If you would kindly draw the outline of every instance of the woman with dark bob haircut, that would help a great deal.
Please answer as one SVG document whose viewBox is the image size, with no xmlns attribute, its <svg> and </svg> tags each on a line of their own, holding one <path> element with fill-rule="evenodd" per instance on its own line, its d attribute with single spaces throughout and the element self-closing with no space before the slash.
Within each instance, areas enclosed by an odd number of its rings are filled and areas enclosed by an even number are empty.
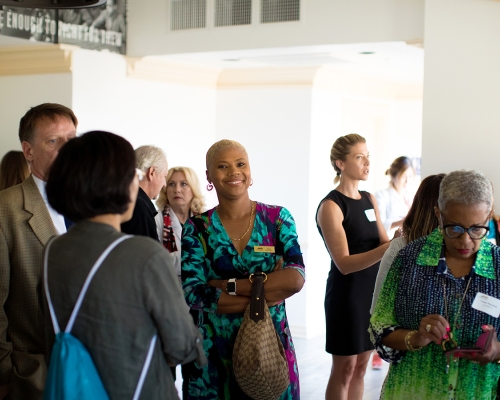
<svg viewBox="0 0 500 400">
<path fill-rule="evenodd" d="M 130 143 L 121 137 L 107 132 L 93 131 L 71 140 L 60 151 L 52 166 L 46 186 L 48 201 L 55 210 L 76 223 L 67 233 L 50 241 L 45 250 L 44 282 L 47 305 L 51 312 L 46 311 L 46 334 L 49 350 L 53 347 L 56 325 L 49 315 L 53 312 L 60 328 L 65 329 L 83 285 L 93 265 L 108 247 L 118 239 L 122 239 L 103 261 L 88 287 L 71 332 L 88 350 L 110 398 L 133 398 L 149 351 L 154 352 L 142 387 L 141 398 L 154 399 L 169 399 L 178 398 L 169 367 L 195 360 L 204 365 L 205 360 L 199 336 L 190 316 L 174 269 L 170 269 L 161 244 L 147 237 L 123 235 L 120 231 L 120 224 L 131 218 L 138 192 L 140 176 L 135 169 L 135 153 Z"/>
</svg>

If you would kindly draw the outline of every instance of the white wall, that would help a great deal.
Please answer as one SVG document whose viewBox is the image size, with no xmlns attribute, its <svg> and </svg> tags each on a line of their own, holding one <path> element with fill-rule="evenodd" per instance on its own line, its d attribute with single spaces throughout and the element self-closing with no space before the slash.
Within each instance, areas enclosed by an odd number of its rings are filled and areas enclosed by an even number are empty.
<svg viewBox="0 0 500 400">
<path fill-rule="evenodd" d="M 217 139 L 232 139 L 238 141 L 244 145 L 249 155 L 254 183 L 250 190 L 250 198 L 264 203 L 284 206 L 291 212 L 296 222 L 299 240 L 306 264 L 308 254 L 307 245 L 308 239 L 307 224 L 308 211 L 309 151 L 311 96 L 311 86 L 276 86 L 274 87 L 263 87 L 224 89 L 218 92 L 217 111 Z M 306 335 L 307 318 L 306 286 L 300 293 L 287 300 L 287 312 L 293 334 Z"/>
<path fill-rule="evenodd" d="M 423 175 L 450 171 L 465 168 L 479 169 L 491 179 L 496 189 L 500 188 L 500 175 L 498 171 L 498 152 L 500 141 L 500 114 L 498 110 L 500 103 L 500 50 L 500 2 L 484 0 L 435 0 L 426 2 L 425 49 L 425 70 L 423 124 Z"/>
<path fill-rule="evenodd" d="M 170 166 L 182 165 L 194 168 L 199 176 L 201 183 L 205 182 L 205 152 L 215 139 L 216 97 L 215 89 L 127 78 L 125 57 L 119 55 L 78 49 L 74 54 L 73 65 L 73 108 L 80 121 L 79 132 L 97 129 L 110 131 L 121 135 L 128 139 L 135 148 L 141 145 L 150 144 L 163 148 L 166 152 Z"/>
<path fill-rule="evenodd" d="M 364 0 L 301 0 L 301 22 L 292 22 L 259 24 L 260 1 L 254 0 L 252 25 L 229 27 L 213 27 L 212 13 L 214 0 L 207 0 L 208 28 L 191 30 L 169 31 L 170 0 L 148 0 L 148 6 L 144 7 L 144 2 L 139 0 L 128 0 L 128 36 L 127 51 L 129 55 L 136 56 L 175 53 L 202 52 L 224 50 L 247 49 L 342 43 L 397 41 L 413 40 L 423 37 L 424 0 L 380 0 L 376 1 Z"/>
<path fill-rule="evenodd" d="M 20 118 L 32 107 L 47 102 L 53 102 L 62 104 L 71 108 L 72 106 L 72 76 L 68 73 L 60 74 L 29 75 L 11 76 L 0 76 L 0 159 L 6 153 L 11 150 L 21 150 L 18 134 Z"/>
</svg>

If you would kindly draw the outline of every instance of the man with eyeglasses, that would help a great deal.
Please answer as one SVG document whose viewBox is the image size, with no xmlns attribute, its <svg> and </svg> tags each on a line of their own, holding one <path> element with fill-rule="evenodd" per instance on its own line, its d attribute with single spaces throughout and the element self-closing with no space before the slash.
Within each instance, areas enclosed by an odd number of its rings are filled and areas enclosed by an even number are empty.
<svg viewBox="0 0 500 400">
<path fill-rule="evenodd" d="M 155 219 L 157 211 L 152 201 L 158 198 L 160 191 L 166 184 L 166 176 L 168 172 L 168 165 L 166 155 L 162 149 L 154 146 L 147 145 L 139 147 L 135 150 L 136 156 L 136 164 L 139 180 L 139 191 L 137 200 L 131 220 L 121 225 L 122 232 L 129 234 L 147 236 L 159 242 Z"/>
</svg>

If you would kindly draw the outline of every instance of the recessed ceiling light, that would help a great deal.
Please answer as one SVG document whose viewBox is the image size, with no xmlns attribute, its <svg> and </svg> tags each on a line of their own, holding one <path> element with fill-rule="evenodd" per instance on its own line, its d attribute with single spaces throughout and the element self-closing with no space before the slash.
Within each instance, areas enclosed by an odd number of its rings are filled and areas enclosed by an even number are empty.
<svg viewBox="0 0 500 400">
<path fill-rule="evenodd" d="M 367 51 L 363 52 L 359 52 L 359 54 L 364 55 L 371 55 L 376 53 L 374 52 L 370 51 Z"/>
</svg>

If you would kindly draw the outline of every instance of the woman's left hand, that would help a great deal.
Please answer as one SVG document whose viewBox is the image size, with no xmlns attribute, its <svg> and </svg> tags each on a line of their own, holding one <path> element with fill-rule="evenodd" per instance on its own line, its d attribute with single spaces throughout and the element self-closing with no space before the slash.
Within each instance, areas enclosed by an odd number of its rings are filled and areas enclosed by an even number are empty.
<svg viewBox="0 0 500 400">
<path fill-rule="evenodd" d="M 492 362 L 496 362 L 500 357 L 500 343 L 497 339 L 495 334 L 487 351 L 483 353 L 464 353 L 461 357 L 469 360 L 472 362 L 477 363 L 481 365 L 485 365 Z M 482 328 L 483 332 L 494 329 L 493 325 L 483 325 Z"/>
</svg>

